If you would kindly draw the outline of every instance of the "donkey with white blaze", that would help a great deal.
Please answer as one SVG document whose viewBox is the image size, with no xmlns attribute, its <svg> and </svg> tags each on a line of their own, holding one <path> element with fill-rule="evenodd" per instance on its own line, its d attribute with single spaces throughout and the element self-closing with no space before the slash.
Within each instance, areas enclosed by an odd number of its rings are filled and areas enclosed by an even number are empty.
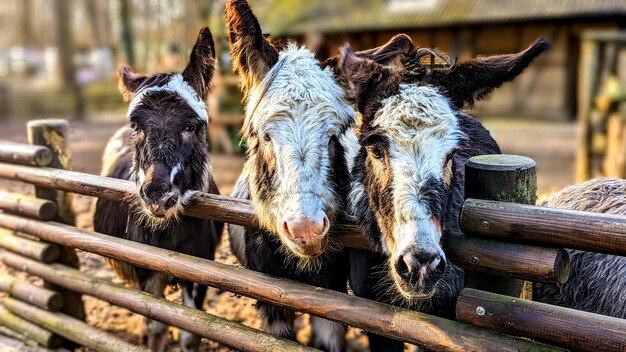
<svg viewBox="0 0 626 352">
<path fill-rule="evenodd" d="M 331 70 L 323 67 L 310 51 L 290 43 L 280 50 L 264 37 L 258 22 L 245 0 L 233 0 L 226 3 L 228 32 L 234 68 L 240 73 L 244 93 L 247 98 L 245 118 L 241 133 L 246 142 L 247 154 L 243 172 L 236 184 L 233 197 L 249 199 L 253 202 L 262 230 L 229 225 L 229 236 L 232 249 L 242 265 L 250 269 L 344 292 L 347 284 L 348 259 L 333 233 L 329 233 L 330 226 L 344 215 L 350 184 L 349 170 L 357 142 L 350 126 L 355 122 L 355 113 L 347 101 Z M 344 349 L 345 329 L 343 325 L 312 316 L 312 346 L 325 350 L 338 351 Z M 279 336 L 294 339 L 294 312 L 259 301 L 257 307 L 268 331 Z"/>
<path fill-rule="evenodd" d="M 211 174 L 206 140 L 208 117 L 204 101 L 207 95 L 215 67 L 215 55 L 213 39 L 209 30 L 205 27 L 200 33 L 190 57 L 190 62 L 182 74 L 157 74 L 150 76 L 137 75 L 125 67 L 119 70 L 119 82 L 122 93 L 130 102 L 128 112 L 129 124 L 118 130 L 108 143 L 103 158 L 102 176 L 133 180 L 136 184 L 137 192 L 129 204 L 101 199 L 97 201 L 94 217 L 95 231 L 207 259 L 214 259 L 215 249 L 220 240 L 224 224 L 182 215 L 182 210 L 186 203 L 195 192 L 219 193 Z M 158 297 L 163 297 L 165 287 L 176 282 L 172 277 L 116 260 L 107 260 L 117 274 L 130 283 Z M 201 309 L 208 287 L 190 282 L 179 282 L 183 292 L 183 304 Z M 167 340 L 167 326 L 154 320 L 148 320 L 146 330 L 149 345 L 152 351 L 162 351 Z M 182 351 L 196 351 L 201 340 L 198 336 L 182 331 L 181 336 Z"/>
<path fill-rule="evenodd" d="M 533 298 L 538 301 L 555 305 L 626 319 L 626 257 L 568 249 L 570 257 L 571 272 L 568 281 L 560 286 L 547 283 L 534 283 Z M 603 178 L 588 181 L 582 184 L 570 186 L 549 197 L 543 205 L 550 207 L 583 211 L 621 215 L 626 216 L 626 179 Z"/>
<path fill-rule="evenodd" d="M 405 307 L 427 313 L 453 319 L 456 298 L 463 287 L 464 274 L 460 268 L 448 262 L 441 243 L 445 232 L 459 232 L 458 216 L 463 199 L 464 164 L 471 156 L 500 153 L 500 149 L 489 133 L 477 120 L 460 110 L 518 75 L 550 45 L 541 39 L 524 51 L 517 54 L 486 57 L 433 69 L 419 63 L 422 56 L 434 54 L 446 62 L 450 62 L 446 55 L 431 49 L 415 49 L 408 35 L 398 35 L 384 46 L 356 54 L 348 47 L 342 48 L 342 55 L 335 61 L 336 69 L 345 79 L 356 107 L 363 117 L 358 136 L 361 145 L 352 170 L 353 183 L 350 199 L 354 214 L 369 240 L 378 249 L 377 254 L 359 250 L 351 250 L 350 284 L 356 295 Z M 371 350 L 376 351 L 403 351 L 403 343 L 369 333 Z"/>
</svg>

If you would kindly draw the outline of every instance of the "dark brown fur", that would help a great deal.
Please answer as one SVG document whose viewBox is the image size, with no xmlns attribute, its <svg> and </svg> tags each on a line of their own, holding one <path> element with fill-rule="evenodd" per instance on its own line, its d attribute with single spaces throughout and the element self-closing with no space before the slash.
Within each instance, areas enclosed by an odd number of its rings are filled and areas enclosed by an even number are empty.
<svg viewBox="0 0 626 352">
<path fill-rule="evenodd" d="M 142 99 L 129 116 L 130 123 L 121 129 L 111 140 L 104 157 L 103 176 L 123 179 L 133 179 L 137 184 L 138 194 L 128 200 L 130 204 L 102 199 L 97 200 L 94 216 L 94 229 L 98 232 L 202 258 L 213 259 L 216 247 L 219 243 L 223 227 L 222 223 L 181 215 L 179 207 L 181 199 L 189 191 L 202 191 L 220 194 L 209 171 L 208 151 L 206 141 L 207 121 L 194 110 L 181 95 L 171 91 L 156 91 L 143 95 Z M 204 28 L 200 33 L 191 55 L 191 60 L 181 77 L 195 92 L 200 100 L 206 97 L 215 66 L 213 43 L 210 31 Z M 175 283 L 171 277 L 120 261 L 108 260 L 114 270 L 129 283 L 162 298 L 166 284 Z M 119 72 L 120 90 L 127 101 L 144 89 L 166 86 L 174 74 L 158 74 L 150 76 L 135 75 L 125 66 Z M 181 282 L 184 304 L 200 309 L 206 294 L 207 287 L 191 282 Z M 151 350 L 162 350 L 168 327 L 150 319 L 146 327 Z M 161 205 L 173 211 L 175 215 L 161 219 L 150 216 L 147 207 L 163 194 L 173 188 L 178 192 Z M 184 351 L 196 350 L 200 337 L 182 331 L 181 344 Z M 145 177 L 142 183 L 138 175 L 144 172 Z M 172 174 L 174 166 L 179 167 L 178 173 Z"/>
</svg>

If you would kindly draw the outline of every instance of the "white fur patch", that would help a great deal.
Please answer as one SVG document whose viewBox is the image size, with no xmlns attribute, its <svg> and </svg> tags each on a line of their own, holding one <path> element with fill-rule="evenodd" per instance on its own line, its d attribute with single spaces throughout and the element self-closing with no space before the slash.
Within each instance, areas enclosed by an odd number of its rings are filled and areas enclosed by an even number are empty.
<svg viewBox="0 0 626 352">
<path fill-rule="evenodd" d="M 127 116 L 130 116 L 144 98 L 144 96 L 150 93 L 164 91 L 173 92 L 179 95 L 194 111 L 199 117 L 208 123 L 209 119 L 204 101 L 199 98 L 195 90 L 186 82 L 185 82 L 181 74 L 177 74 L 172 76 L 166 85 L 159 87 L 149 87 L 138 92 L 134 95 L 129 104 Z"/>
<path fill-rule="evenodd" d="M 173 183 L 176 176 L 181 169 L 181 165 L 182 164 L 178 163 L 172 169 L 170 173 L 170 182 Z"/>
</svg>

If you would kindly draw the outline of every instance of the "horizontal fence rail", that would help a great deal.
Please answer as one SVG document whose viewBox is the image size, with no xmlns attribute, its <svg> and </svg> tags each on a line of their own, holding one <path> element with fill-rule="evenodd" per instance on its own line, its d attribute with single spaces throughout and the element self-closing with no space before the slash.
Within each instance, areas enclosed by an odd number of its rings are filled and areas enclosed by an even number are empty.
<svg viewBox="0 0 626 352">
<path fill-rule="evenodd" d="M 149 349 L 129 343 L 97 328 L 89 325 L 82 321 L 60 312 L 51 312 L 28 304 L 12 298 L 6 298 L 3 303 L 6 308 L 13 314 L 55 333 L 57 335 L 99 352 L 117 352 L 121 351 L 134 352 L 148 352 Z"/>
<path fill-rule="evenodd" d="M 51 150 L 44 146 L 31 145 L 27 144 L 23 144 L 0 140 L 0 161 L 23 164 L 23 165 L 46 166 L 51 164 L 53 157 Z"/>
<path fill-rule="evenodd" d="M 515 337 L 428 315 L 301 283 L 171 251 L 76 228 L 58 223 L 33 220 L 0 213 L 0 226 L 33 235 L 47 241 L 62 244 L 168 274 L 186 280 L 196 282 L 306 313 L 343 323 L 392 338 L 405 341 L 438 351 L 534 351 L 561 350 L 554 347 Z"/>
<path fill-rule="evenodd" d="M 526 243 L 575 249 L 587 251 L 626 256 L 626 217 L 612 214 L 605 214 L 559 209 L 539 206 L 471 199 L 467 199 L 463 205 L 460 218 L 460 225 L 464 233 L 493 239 L 519 241 Z"/>
<path fill-rule="evenodd" d="M 63 305 L 63 297 L 58 293 L 54 291 L 34 285 L 26 281 L 20 280 L 8 274 L 0 274 L 0 291 L 7 293 L 11 296 L 34 305 L 38 307 L 52 311 L 59 311 Z"/>
<path fill-rule="evenodd" d="M 535 281 L 562 283 L 567 279 L 569 258 L 552 250 L 512 243 L 502 243 L 495 245 L 491 242 L 460 235 L 456 236 L 443 244 L 450 257 L 451 261 L 469 270 L 483 271 L 497 274 Z M 41 187 L 45 187 L 112 200 L 129 202 L 135 195 L 135 186 L 133 182 L 82 173 L 49 168 L 40 168 L 0 163 L 0 177 L 30 183 Z M 251 227 L 259 227 L 254 208 L 250 201 L 205 193 L 197 193 L 191 200 L 185 210 L 186 215 Z M 335 224 L 331 230 L 345 246 L 370 250 L 368 242 L 363 236 L 360 228 L 354 224 Z M 502 251 L 495 251 L 493 246 L 498 246 Z"/>
<path fill-rule="evenodd" d="M 10 253 L 4 253 L 1 260 L 4 264 L 17 270 L 21 270 L 55 284 L 77 292 L 97 298 L 166 324 L 176 326 L 210 339 L 240 351 L 278 352 L 299 351 L 317 351 L 292 341 L 277 337 L 229 320 L 212 315 L 203 311 L 163 299 L 157 298 L 148 293 L 118 285 L 102 279 L 94 278 L 73 268 L 60 264 L 47 265 Z"/>
<path fill-rule="evenodd" d="M 8 250 L 45 263 L 50 263 L 56 261 L 60 256 L 61 252 L 58 246 L 53 244 L 33 240 L 18 236 L 12 231 L 0 228 L 0 248 Z"/>
<path fill-rule="evenodd" d="M 12 193 L 0 192 L 0 209 L 21 215 L 42 220 L 52 220 L 57 213 L 57 204 L 51 201 Z"/>
<path fill-rule="evenodd" d="M 465 288 L 460 295 L 456 307 L 457 319 L 466 323 L 506 333 L 518 335 L 545 341 L 555 342 L 562 346 L 578 351 L 596 352 L 601 351 L 612 351 L 619 352 L 626 351 L 626 320 L 522 299 L 469 288 Z"/>
</svg>

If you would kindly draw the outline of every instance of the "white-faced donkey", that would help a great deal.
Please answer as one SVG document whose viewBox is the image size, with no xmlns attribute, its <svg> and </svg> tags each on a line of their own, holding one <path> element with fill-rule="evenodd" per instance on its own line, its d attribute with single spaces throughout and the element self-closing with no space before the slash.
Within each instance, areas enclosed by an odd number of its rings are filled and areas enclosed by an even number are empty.
<svg viewBox="0 0 626 352">
<path fill-rule="evenodd" d="M 355 114 L 331 70 L 327 68 L 308 50 L 291 43 L 280 49 L 276 47 L 265 38 L 256 18 L 244 0 L 233 0 L 226 3 L 228 32 L 234 68 L 240 73 L 244 92 L 247 97 L 245 121 L 241 132 L 247 146 L 246 163 L 232 195 L 237 198 L 251 199 L 262 229 L 256 229 L 229 225 L 230 246 L 241 263 L 250 269 L 344 292 L 347 285 L 348 259 L 334 234 L 329 232 L 330 226 L 344 215 L 349 187 L 349 171 L 357 141 L 350 127 L 355 122 Z M 343 350 L 345 327 L 340 324 L 312 316 L 312 343 L 314 347 L 330 351 Z M 294 339 L 293 311 L 257 301 L 257 308 L 264 321 L 265 329 L 279 336 Z"/>
<path fill-rule="evenodd" d="M 355 160 L 352 172 L 353 181 L 350 199 L 354 213 L 370 242 L 377 247 L 378 253 L 356 250 L 351 251 L 350 285 L 357 295 L 448 318 L 454 318 L 455 301 L 463 285 L 464 272 L 448 261 L 442 247 L 442 238 L 447 231 L 459 231 L 458 216 L 463 199 L 464 165 L 469 158 L 476 155 L 500 153 L 500 149 L 487 130 L 474 118 L 462 112 L 463 108 L 519 75 L 549 45 L 541 39 L 524 51 L 516 54 L 486 57 L 435 69 L 420 63 L 422 56 L 434 55 L 446 62 L 451 62 L 446 55 L 431 49 L 416 49 L 407 35 L 398 35 L 384 46 L 354 54 L 349 47 L 344 48 L 342 55 L 334 60 L 337 72 L 345 79 L 356 107 L 363 117 L 358 136 L 361 147 Z M 380 336 L 369 334 L 372 351 L 403 351 L 403 344 Z"/>
<path fill-rule="evenodd" d="M 208 116 L 204 101 L 208 93 L 215 66 L 214 44 L 210 31 L 206 28 L 201 31 L 191 54 L 189 63 L 182 74 L 157 74 L 149 76 L 137 75 L 125 67 L 119 70 L 119 84 L 123 95 L 129 102 L 128 115 L 129 123 L 116 132 L 107 145 L 103 158 L 102 176 L 133 180 L 138 191 L 128 200 L 130 204 L 106 200 L 98 200 L 94 216 L 95 231 L 207 259 L 214 259 L 215 248 L 219 243 L 223 227 L 222 223 L 182 215 L 183 208 L 192 195 L 197 192 L 219 193 L 211 174 L 206 138 L 207 134 Z M 131 284 L 158 297 L 164 297 L 163 292 L 167 285 L 177 283 L 172 277 L 115 260 L 107 260 L 117 274 Z M 178 282 L 182 288 L 183 304 L 201 309 L 207 290 L 206 286 L 188 282 Z M 161 351 L 167 341 L 167 326 L 157 321 L 149 320 L 146 327 L 149 347 L 154 351 Z M 187 332 L 181 332 L 181 346 L 183 351 L 195 351 L 200 341 L 199 337 Z"/>
</svg>

